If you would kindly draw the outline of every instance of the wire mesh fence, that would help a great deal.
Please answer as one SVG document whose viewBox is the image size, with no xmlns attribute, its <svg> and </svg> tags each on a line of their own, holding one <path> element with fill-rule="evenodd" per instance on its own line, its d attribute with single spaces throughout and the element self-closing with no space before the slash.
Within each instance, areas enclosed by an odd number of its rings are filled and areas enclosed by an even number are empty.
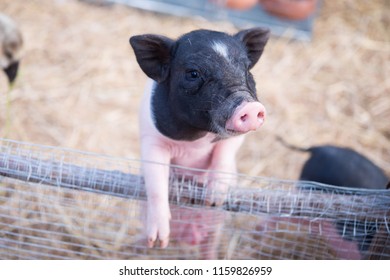
<svg viewBox="0 0 390 280">
<path fill-rule="evenodd" d="M 143 228 L 146 195 L 141 174 L 141 161 L 104 156 L 61 148 L 36 145 L 8 140 L 0 140 L 0 258 L 7 259 L 193 259 L 204 258 L 210 251 L 218 259 L 390 259 L 390 192 L 386 190 L 360 190 L 329 186 L 306 182 L 290 181 L 233 174 L 219 174 L 218 179 L 221 184 L 233 176 L 238 178 L 225 195 L 225 202 L 219 206 L 207 206 L 205 200 L 210 194 L 207 188 L 207 179 L 197 175 L 200 171 L 171 166 L 170 186 L 171 228 L 171 241 L 167 249 L 147 248 Z M 214 242 L 204 242 L 208 239 Z"/>
</svg>

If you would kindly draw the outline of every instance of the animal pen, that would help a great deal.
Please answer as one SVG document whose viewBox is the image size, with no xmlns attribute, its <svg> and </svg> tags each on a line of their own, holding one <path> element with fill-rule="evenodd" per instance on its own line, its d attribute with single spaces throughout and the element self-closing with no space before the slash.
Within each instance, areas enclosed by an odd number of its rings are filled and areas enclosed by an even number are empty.
<svg viewBox="0 0 390 280">
<path fill-rule="evenodd" d="M 237 30 L 235 25 L 226 21 L 217 23 L 197 18 L 177 18 L 117 5 L 100 7 L 74 0 L 60 1 L 45 0 L 27 1 L 2 0 L 0 10 L 10 15 L 19 23 L 26 40 L 24 57 L 20 74 L 13 89 L 7 93 L 11 102 L 9 118 L 4 114 L 7 102 L 2 90 L 0 101 L 0 259 L 199 259 L 199 246 L 189 245 L 185 235 L 180 239 L 172 239 L 167 249 L 149 249 L 144 245 L 143 220 L 145 196 L 139 161 L 126 158 L 138 158 L 137 111 L 145 80 L 128 45 L 128 38 L 135 34 L 163 32 L 171 38 L 194 29 L 216 29 L 234 34 Z M 316 26 L 312 31 L 310 18 L 302 35 L 312 41 L 273 38 L 259 67 L 253 69 L 262 99 L 266 102 L 269 116 L 262 131 L 249 136 L 236 161 L 241 172 L 249 175 L 238 175 L 237 184 L 230 187 L 224 204 L 217 207 L 204 206 L 205 189 L 197 178 L 180 175 L 172 170 L 170 189 L 171 208 L 176 208 L 172 230 L 187 224 L 212 230 L 215 221 L 223 220 L 221 239 L 216 250 L 219 259 L 390 259 L 390 190 L 360 190 L 320 185 L 322 191 L 315 190 L 313 183 L 269 178 L 296 178 L 306 155 L 292 153 L 275 143 L 275 133 L 286 136 L 291 143 L 310 145 L 329 143 L 351 147 L 368 155 L 389 174 L 390 145 L 389 58 L 389 6 L 386 0 L 360 1 L 337 1 L 322 1 L 321 14 L 316 15 Z M 0 89 L 9 87 L 0 75 Z M 29 142 L 48 144 L 53 146 L 36 145 Z M 183 221 L 182 213 L 190 218 Z M 9 130 L 2 125 L 9 122 Z"/>
<path fill-rule="evenodd" d="M 37 145 L 2 139 L 0 145 L 0 258 L 5 259 L 197 259 L 199 247 L 188 245 L 182 240 L 173 240 L 167 249 L 148 249 L 143 239 L 142 212 L 145 192 L 140 171 L 140 161 L 110 157 L 61 148 Z M 205 207 L 206 189 L 196 177 L 185 176 L 186 170 L 179 167 L 172 167 L 170 182 L 170 203 L 177 213 L 191 213 L 193 226 L 213 228 L 215 219 L 223 218 L 222 237 L 217 247 L 219 259 L 390 259 L 390 192 L 386 190 L 360 190 L 314 184 L 309 182 L 285 181 L 267 178 L 238 175 L 237 185 L 230 187 L 224 204 L 219 207 Z M 172 222 L 179 226 L 189 221 L 174 213 Z M 220 181 L 236 174 L 222 174 Z"/>
</svg>

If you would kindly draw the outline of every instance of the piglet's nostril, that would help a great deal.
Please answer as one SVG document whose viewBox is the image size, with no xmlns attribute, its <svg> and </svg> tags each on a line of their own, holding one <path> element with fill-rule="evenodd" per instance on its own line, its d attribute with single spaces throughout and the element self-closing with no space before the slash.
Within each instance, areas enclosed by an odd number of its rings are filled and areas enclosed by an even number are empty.
<svg viewBox="0 0 390 280">
<path fill-rule="evenodd" d="M 257 114 L 257 118 L 260 120 L 263 120 L 265 115 L 264 116 L 264 112 L 262 111 L 261 111 Z"/>
<path fill-rule="evenodd" d="M 248 115 L 246 114 L 245 114 L 240 117 L 242 118 L 240 118 L 242 122 L 244 122 L 248 119 Z"/>
</svg>

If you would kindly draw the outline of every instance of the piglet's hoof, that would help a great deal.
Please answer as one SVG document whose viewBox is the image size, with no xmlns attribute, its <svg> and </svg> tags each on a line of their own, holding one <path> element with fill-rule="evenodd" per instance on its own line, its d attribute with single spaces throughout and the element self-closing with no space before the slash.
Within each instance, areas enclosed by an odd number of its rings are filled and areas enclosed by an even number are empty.
<svg viewBox="0 0 390 280">
<path fill-rule="evenodd" d="M 223 205 L 226 199 L 227 195 L 227 187 L 224 186 L 226 185 L 218 186 L 218 183 L 214 182 L 210 182 L 207 186 L 207 194 L 205 200 L 205 204 L 206 206 L 217 207 Z"/>
</svg>

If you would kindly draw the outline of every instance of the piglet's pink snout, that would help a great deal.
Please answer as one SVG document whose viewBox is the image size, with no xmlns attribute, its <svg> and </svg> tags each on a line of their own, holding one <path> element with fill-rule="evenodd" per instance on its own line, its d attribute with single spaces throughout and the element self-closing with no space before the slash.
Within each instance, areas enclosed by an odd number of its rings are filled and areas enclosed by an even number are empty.
<svg viewBox="0 0 390 280">
<path fill-rule="evenodd" d="M 261 127 L 264 122 L 266 113 L 265 107 L 259 102 L 245 102 L 245 101 L 237 107 L 233 115 L 227 122 L 225 128 L 228 130 L 236 132 L 243 133 L 256 130 Z"/>
</svg>

